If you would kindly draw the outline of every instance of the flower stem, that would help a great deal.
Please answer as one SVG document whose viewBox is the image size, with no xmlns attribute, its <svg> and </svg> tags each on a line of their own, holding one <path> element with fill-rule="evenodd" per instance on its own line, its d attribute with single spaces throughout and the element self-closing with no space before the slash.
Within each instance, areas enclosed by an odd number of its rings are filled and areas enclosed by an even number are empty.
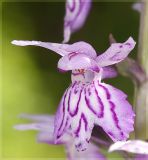
<svg viewBox="0 0 148 160">
<path fill-rule="evenodd" d="M 148 139 L 148 130 L 147 132 L 148 124 L 148 78 L 146 80 L 135 88 L 135 109 L 136 113 L 135 126 L 135 138 L 140 139 L 144 139 L 142 140 Z M 145 71 L 146 75 L 147 78 L 148 77 L 148 2 L 147 0 L 144 1 L 143 2 L 143 9 L 141 13 L 140 31 L 139 38 L 138 60 L 141 65 L 141 66 Z"/>
</svg>

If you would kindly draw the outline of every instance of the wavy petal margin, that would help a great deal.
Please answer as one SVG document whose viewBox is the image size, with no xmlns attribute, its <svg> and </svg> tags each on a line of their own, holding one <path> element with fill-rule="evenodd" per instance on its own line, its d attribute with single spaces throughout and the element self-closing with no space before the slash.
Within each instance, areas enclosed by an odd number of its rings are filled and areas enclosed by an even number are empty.
<svg viewBox="0 0 148 160">
<path fill-rule="evenodd" d="M 62 99 L 56 116 L 55 125 L 55 130 L 54 134 L 56 143 L 63 136 L 65 132 L 71 133 L 73 137 L 75 142 L 75 146 L 78 151 L 82 151 L 86 149 L 89 142 L 94 125 L 100 125 L 108 135 L 113 141 L 121 141 L 125 140 L 129 137 L 129 133 L 133 131 L 134 117 L 135 115 L 133 111 L 131 106 L 126 99 L 127 97 L 123 92 L 111 86 L 104 83 L 99 83 L 99 81 L 95 81 L 92 83 L 83 83 L 79 81 L 75 81 L 66 91 Z"/>
<path fill-rule="evenodd" d="M 96 60 L 99 66 L 102 67 L 108 66 L 111 65 L 118 63 L 126 58 L 131 51 L 132 51 L 135 46 L 136 42 L 134 41 L 132 37 L 130 37 L 126 42 L 122 43 L 114 43 L 102 54 L 98 56 Z"/>
</svg>

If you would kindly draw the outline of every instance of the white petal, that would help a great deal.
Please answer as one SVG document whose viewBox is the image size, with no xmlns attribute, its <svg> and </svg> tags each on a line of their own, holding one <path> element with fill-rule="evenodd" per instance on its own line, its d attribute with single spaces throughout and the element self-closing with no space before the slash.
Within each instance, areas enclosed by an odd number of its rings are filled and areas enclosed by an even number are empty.
<svg viewBox="0 0 148 160">
<path fill-rule="evenodd" d="M 121 150 L 133 153 L 140 154 L 148 154 L 148 143 L 140 140 L 131 140 L 127 141 L 121 141 L 117 142 L 110 146 L 109 151 L 110 152 L 116 151 L 117 150 Z"/>
</svg>

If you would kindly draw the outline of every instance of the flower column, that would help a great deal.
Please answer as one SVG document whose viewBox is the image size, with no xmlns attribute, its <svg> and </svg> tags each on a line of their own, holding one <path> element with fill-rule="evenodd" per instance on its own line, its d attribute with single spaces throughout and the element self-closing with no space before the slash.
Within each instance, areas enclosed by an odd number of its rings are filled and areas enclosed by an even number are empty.
<svg viewBox="0 0 148 160">
<path fill-rule="evenodd" d="M 148 77 L 147 80 L 138 86 L 136 96 L 135 102 L 136 101 L 135 105 L 136 109 L 136 122 L 135 126 L 136 130 L 135 134 L 136 138 L 143 139 L 148 139 Z M 139 62 L 145 71 L 146 73 L 147 78 L 148 76 L 148 1 L 146 0 L 142 3 L 144 3 L 143 8 L 141 15 L 140 30 L 139 43 L 138 58 Z"/>
</svg>

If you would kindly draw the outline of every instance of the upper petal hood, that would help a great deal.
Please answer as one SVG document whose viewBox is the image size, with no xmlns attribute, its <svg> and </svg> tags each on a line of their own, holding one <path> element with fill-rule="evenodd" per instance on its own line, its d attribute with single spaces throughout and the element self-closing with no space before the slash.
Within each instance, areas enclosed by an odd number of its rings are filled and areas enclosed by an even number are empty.
<svg viewBox="0 0 148 160">
<path fill-rule="evenodd" d="M 101 67 L 108 66 L 113 64 L 118 63 L 126 58 L 131 51 L 135 46 L 136 42 L 134 41 L 132 37 L 130 37 L 126 42 L 122 43 L 114 43 L 102 54 L 97 57 L 96 61 L 97 61 L 99 66 Z"/>
<path fill-rule="evenodd" d="M 101 71 L 100 70 L 95 60 L 94 60 L 90 58 L 86 55 L 84 54 L 80 54 L 76 52 L 72 52 L 74 53 L 71 53 L 61 58 L 58 63 L 58 68 L 63 71 L 73 70 L 78 69 L 84 69 L 91 70 L 97 72 Z"/>
</svg>

